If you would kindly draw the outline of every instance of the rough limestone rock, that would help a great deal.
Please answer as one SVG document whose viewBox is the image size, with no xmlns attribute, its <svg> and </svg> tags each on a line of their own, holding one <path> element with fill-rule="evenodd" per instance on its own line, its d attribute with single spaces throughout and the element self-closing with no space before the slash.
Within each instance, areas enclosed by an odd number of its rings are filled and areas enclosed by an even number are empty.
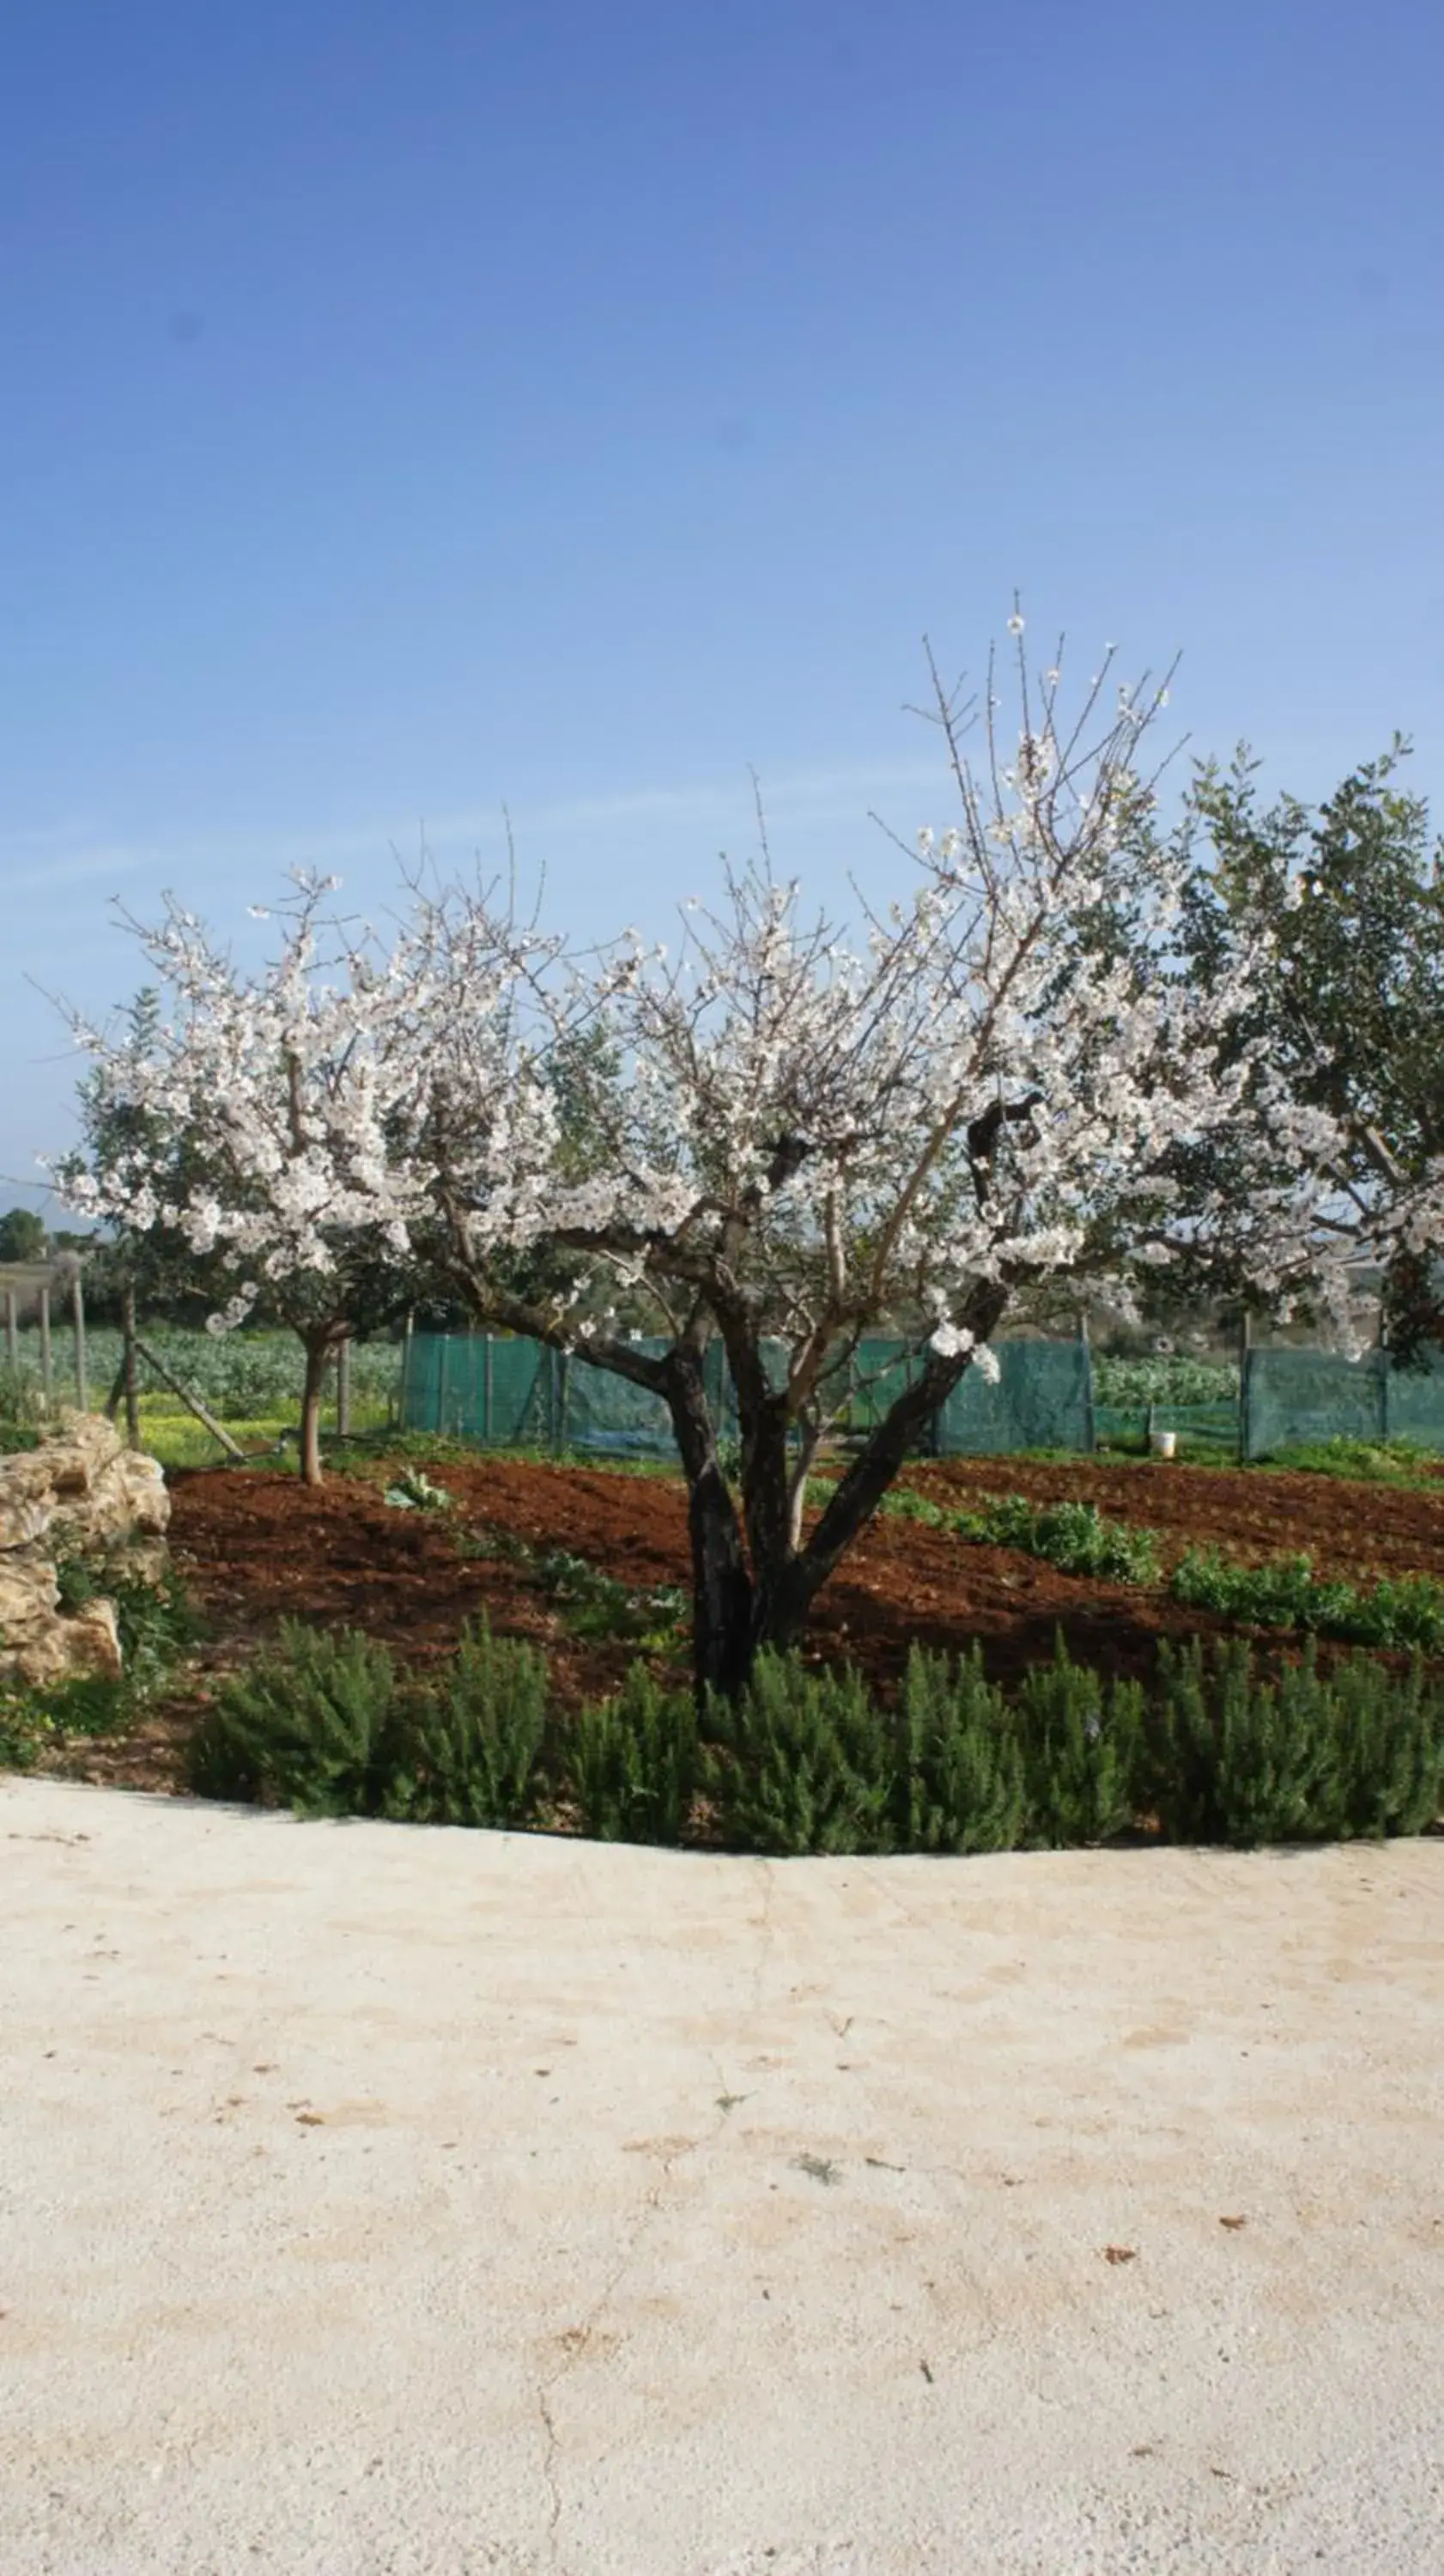
<svg viewBox="0 0 1444 2576">
<path fill-rule="evenodd" d="M 0 1677 L 40 1687 L 81 1674 L 120 1675 L 121 1659 L 113 1603 L 98 1597 L 67 1613 L 60 1608 L 55 1562 L 58 1555 L 101 1556 L 145 1581 L 156 1582 L 166 1566 L 164 1536 L 171 1504 L 158 1462 L 127 1450 L 114 1426 L 102 1416 L 73 1416 L 44 1438 L 36 1450 L 0 1459 Z"/>
</svg>

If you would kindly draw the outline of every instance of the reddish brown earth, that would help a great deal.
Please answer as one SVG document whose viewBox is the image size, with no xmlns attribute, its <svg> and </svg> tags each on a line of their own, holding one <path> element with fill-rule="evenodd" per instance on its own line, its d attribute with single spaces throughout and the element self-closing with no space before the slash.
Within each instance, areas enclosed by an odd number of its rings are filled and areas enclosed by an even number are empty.
<svg viewBox="0 0 1444 2576">
<path fill-rule="evenodd" d="M 638 1590 L 688 1582 L 684 1490 L 675 1478 L 537 1465 L 493 1455 L 431 1468 L 459 1506 L 448 1514 L 402 1513 L 381 1501 L 388 1470 L 377 1464 L 309 1490 L 292 1476 L 247 1470 L 175 1471 L 171 1539 L 176 1566 L 210 1622 L 197 1687 L 126 1743 L 97 1741 L 53 1757 L 95 1779 L 174 1787 L 177 1751 L 204 1697 L 205 1677 L 231 1666 L 287 1614 L 329 1625 L 361 1627 L 409 1659 L 429 1659 L 451 1648 L 464 1621 L 484 1609 L 497 1632 L 528 1636 L 548 1649 L 558 1699 L 569 1705 L 616 1687 L 635 1648 L 622 1640 L 578 1641 L 521 1561 L 463 1550 L 511 1537 L 535 1550 L 565 1549 Z M 819 1599 L 807 1643 L 822 1660 L 857 1659 L 885 1694 L 896 1683 L 911 1642 L 956 1651 L 980 1639 L 989 1671 L 1004 1679 L 1051 1652 L 1059 1628 L 1075 1656 L 1112 1672 L 1149 1671 L 1157 1638 L 1207 1632 L 1221 1624 L 1153 1592 L 1069 1576 L 1016 1552 L 971 1545 L 915 1521 L 881 1518 L 863 1536 Z M 1413 1492 L 1316 1476 L 1089 1460 L 1036 1464 L 999 1459 L 929 1464 L 905 1479 L 919 1491 L 960 1508 L 987 1495 L 1021 1491 L 1033 1500 L 1090 1499 L 1109 1516 L 1157 1530 L 1165 1569 L 1191 1544 L 1216 1544 L 1243 1561 L 1306 1548 L 1325 1575 L 1444 1574 L 1444 1491 Z"/>
</svg>

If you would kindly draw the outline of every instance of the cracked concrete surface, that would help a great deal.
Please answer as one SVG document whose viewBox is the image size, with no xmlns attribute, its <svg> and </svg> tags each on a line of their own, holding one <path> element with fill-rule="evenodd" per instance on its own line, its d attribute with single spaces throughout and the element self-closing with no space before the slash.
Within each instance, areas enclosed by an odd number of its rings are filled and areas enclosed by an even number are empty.
<svg viewBox="0 0 1444 2576">
<path fill-rule="evenodd" d="M 1444 2570 L 1444 1842 L 1250 1856 L 1182 1851 L 778 1863 L 370 1824 L 327 1824 L 40 1780 L 0 1780 L 0 2571 L 11 2576 L 845 2576 L 1282 2576 Z"/>
</svg>

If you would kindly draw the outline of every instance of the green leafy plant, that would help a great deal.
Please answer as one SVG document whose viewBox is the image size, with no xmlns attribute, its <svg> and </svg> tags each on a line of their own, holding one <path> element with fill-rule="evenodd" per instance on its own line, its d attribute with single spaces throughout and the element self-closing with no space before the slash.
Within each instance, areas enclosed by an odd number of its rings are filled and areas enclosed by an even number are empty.
<svg viewBox="0 0 1444 2576">
<path fill-rule="evenodd" d="M 1287 1446 L 1260 1463 L 1276 1470 L 1322 1474 L 1413 1489 L 1437 1488 L 1440 1481 L 1433 1455 L 1410 1441 L 1395 1439 L 1374 1442 L 1338 1437 L 1323 1441 Z"/>
<path fill-rule="evenodd" d="M 1150 1404 L 1186 1407 L 1239 1401 L 1239 1372 L 1236 1362 L 1171 1353 L 1134 1358 L 1107 1356 L 1095 1353 L 1091 1359 L 1095 1402 L 1112 1409 L 1143 1408 Z"/>
<path fill-rule="evenodd" d="M 1145 1701 L 1141 1684 L 1117 1679 L 1107 1685 L 1095 1671 L 1073 1664 L 1059 1633 L 1052 1666 L 1035 1666 L 1026 1674 L 1013 1707 L 1022 1747 L 1025 1790 L 1025 1838 L 1031 1846 L 1060 1847 L 1097 1843 L 1126 1829 L 1134 1821 L 1143 1750 Z"/>
<path fill-rule="evenodd" d="M 381 1812 L 393 1819 L 509 1830 L 530 1820 L 535 1811 L 548 1700 L 548 1676 L 544 1657 L 525 1641 L 494 1638 L 484 1616 L 465 1628 L 456 1653 L 441 1677 L 415 1689 L 396 1732 L 394 1767 L 380 1791 Z"/>
<path fill-rule="evenodd" d="M 535 1559 L 535 1581 L 558 1606 L 570 1634 L 591 1639 L 615 1638 L 660 1650 L 675 1643 L 686 1617 L 687 1595 L 679 1586 L 635 1590 L 591 1564 L 589 1560 L 563 1550 L 550 1550 Z"/>
<path fill-rule="evenodd" d="M 964 1540 L 1018 1550 L 1055 1565 L 1061 1572 L 1141 1585 L 1158 1579 L 1157 1541 L 1151 1531 L 1107 1520 L 1092 1503 L 1072 1501 L 1037 1506 L 1018 1494 L 988 1501 L 980 1510 L 958 1514 L 953 1525 Z"/>
<path fill-rule="evenodd" d="M 855 1670 L 813 1672 L 795 1655 L 764 1651 L 756 1660 L 746 1691 L 735 1704 L 708 1694 L 703 1783 L 716 1798 L 727 1836 L 744 1848 L 778 1854 L 890 1851 L 896 1842 L 897 1776 L 891 1730 L 880 1723 L 862 1678 Z"/>
<path fill-rule="evenodd" d="M 453 1507 L 454 1498 L 447 1489 L 434 1483 L 419 1469 L 407 1469 L 383 1492 L 383 1502 L 393 1508 L 433 1512 L 446 1511 Z"/>
<path fill-rule="evenodd" d="M 1170 1587 L 1175 1598 L 1189 1607 L 1206 1609 L 1251 1625 L 1299 1629 L 1376 1647 L 1437 1649 L 1444 1640 L 1444 1587 L 1425 1575 L 1380 1581 L 1366 1591 L 1346 1581 L 1318 1578 L 1308 1553 L 1281 1555 L 1260 1566 L 1238 1566 L 1216 1550 L 1190 1549 L 1177 1566 Z"/>
<path fill-rule="evenodd" d="M 1026 1806 L 1022 1747 L 1000 1688 L 987 1682 L 977 1642 L 957 1661 L 913 1646 L 909 1655 L 899 1707 L 900 1781 L 906 1804 L 900 1822 L 904 1847 L 921 1851 L 969 1853 L 1012 1849 L 1020 1839 Z"/>
<path fill-rule="evenodd" d="M 695 1703 L 690 1693 L 665 1693 L 642 1664 L 632 1663 L 617 1697 L 582 1711 L 567 1740 L 566 1762 L 586 1833 L 599 1840 L 675 1845 L 687 1818 L 697 1778 L 698 1747 Z"/>
<path fill-rule="evenodd" d="M 53 1741 L 56 1731 L 54 1718 L 37 1694 L 22 1687 L 0 1685 L 0 1771 L 30 1771 Z"/>
<path fill-rule="evenodd" d="M 225 1679 L 189 1750 L 188 1785 L 200 1795 L 284 1803 L 308 1816 L 382 1813 L 386 1784 L 403 1751 L 396 1668 L 386 1647 L 357 1632 L 328 1633 L 289 1619 L 281 1622 L 276 1644 L 245 1670 Z"/>
<path fill-rule="evenodd" d="M 1352 1657 L 1321 1677 L 1312 1638 L 1298 1664 L 1285 1667 L 1275 1685 L 1260 1681 L 1246 1640 L 1217 1640 L 1208 1659 L 1197 1639 L 1182 1649 L 1160 1644 L 1151 1793 L 1163 1831 L 1170 1840 L 1245 1845 L 1301 1839 L 1330 1839 L 1418 1832 L 1435 1819 L 1444 1791 L 1444 1692 L 1416 1656 L 1405 1680 L 1365 1656 Z"/>
</svg>

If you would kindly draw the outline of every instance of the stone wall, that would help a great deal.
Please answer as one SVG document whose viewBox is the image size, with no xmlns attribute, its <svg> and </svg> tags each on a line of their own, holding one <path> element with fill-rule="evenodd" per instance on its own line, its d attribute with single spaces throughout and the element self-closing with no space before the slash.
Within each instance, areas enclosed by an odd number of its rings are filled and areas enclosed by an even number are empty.
<svg viewBox="0 0 1444 2576">
<path fill-rule="evenodd" d="M 61 1611 L 56 1577 L 56 1555 L 102 1556 L 143 1580 L 156 1581 L 167 1563 L 164 1536 L 171 1510 L 162 1470 L 153 1459 L 127 1450 L 112 1423 L 101 1416 L 77 1414 L 43 1437 L 39 1448 L 0 1458 L 0 1679 L 41 1686 L 82 1674 L 118 1676 L 122 1665 L 113 1603 L 94 1598 L 71 1612 Z"/>
</svg>

